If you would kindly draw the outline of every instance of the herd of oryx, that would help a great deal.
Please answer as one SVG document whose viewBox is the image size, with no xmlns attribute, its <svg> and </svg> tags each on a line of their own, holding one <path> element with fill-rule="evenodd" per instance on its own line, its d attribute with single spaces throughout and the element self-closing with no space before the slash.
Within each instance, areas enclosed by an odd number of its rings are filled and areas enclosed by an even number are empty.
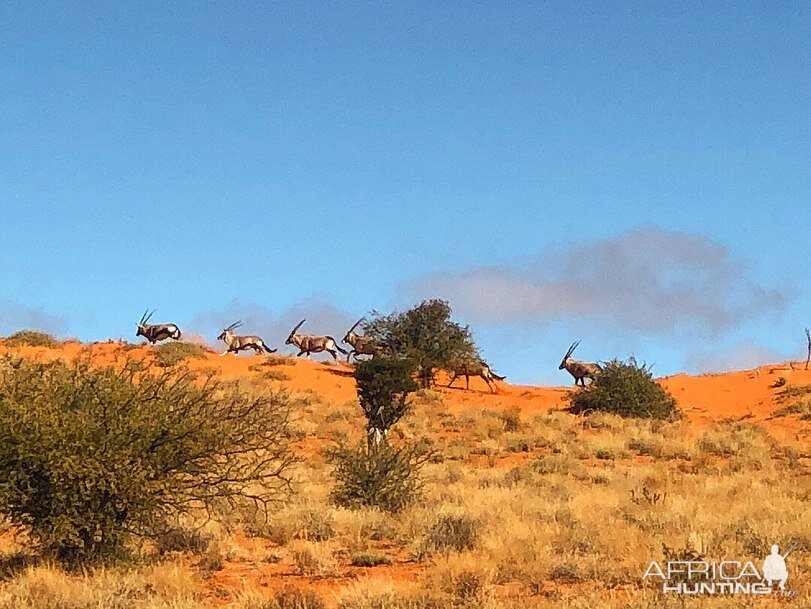
<svg viewBox="0 0 811 609">
<path fill-rule="evenodd" d="M 344 350 L 333 337 L 297 333 L 307 319 L 303 319 L 292 329 L 284 344 L 295 346 L 299 351 L 297 356 L 326 352 L 338 363 L 338 352 L 344 354 L 348 363 L 353 356 L 357 360 L 359 355 L 375 356 L 383 354 L 385 350 L 382 345 L 370 338 L 356 333 L 355 330 L 365 318 L 360 318 L 347 332 L 342 340 L 352 348 L 348 351 Z M 237 321 L 224 328 L 217 338 L 226 344 L 227 348 L 221 355 L 252 349 L 256 354 L 266 353 L 271 354 L 277 351 L 268 347 L 260 336 L 235 334 L 234 331 L 242 326 L 242 321 Z M 496 380 L 504 380 L 506 377 L 496 375 L 484 360 L 462 361 L 450 371 L 451 375 L 449 386 L 460 376 L 465 376 L 467 389 L 469 386 L 469 378 L 478 376 L 484 380 L 491 392 L 494 390 Z M 147 308 L 138 324 L 136 336 L 143 336 L 151 345 L 167 339 L 180 340 L 182 330 L 175 324 L 149 324 L 148 322 L 155 311 L 150 312 Z M 575 360 L 570 357 L 579 344 L 579 339 L 569 347 L 559 366 L 560 370 L 566 370 L 573 376 L 575 385 L 585 386 L 585 378 L 592 380 L 602 371 L 600 364 Z"/>
</svg>

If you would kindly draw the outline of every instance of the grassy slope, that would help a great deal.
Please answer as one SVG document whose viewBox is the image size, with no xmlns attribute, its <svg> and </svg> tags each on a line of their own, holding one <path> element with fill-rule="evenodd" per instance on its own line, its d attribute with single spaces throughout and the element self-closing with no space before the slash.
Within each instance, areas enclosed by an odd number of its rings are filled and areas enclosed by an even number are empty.
<svg viewBox="0 0 811 609">
<path fill-rule="evenodd" d="M 302 456 L 296 495 L 265 524 L 248 514 L 223 514 L 219 523 L 189 522 L 186 527 L 202 526 L 206 549 L 169 554 L 167 561 L 126 573 L 117 571 L 74 577 L 40 566 L 18 573 L 0 585 L 0 607 L 117 607 L 160 607 L 227 606 L 242 609 L 256 607 L 289 585 L 313 589 L 329 607 L 406 607 L 403 597 L 426 596 L 438 603 L 496 607 L 550 606 L 677 607 L 638 580 L 650 560 L 663 558 L 663 547 L 694 551 L 708 558 L 762 559 L 771 543 L 799 540 L 806 550 L 794 553 L 789 563 L 792 574 L 810 573 L 811 528 L 807 518 L 811 464 L 808 424 L 791 417 L 769 420 L 777 390 L 770 386 L 782 375 L 793 385 L 811 384 L 811 373 L 772 366 L 745 372 L 694 377 L 679 375 L 663 380 L 688 416 L 682 423 L 629 422 L 611 416 L 574 417 L 560 411 L 568 388 L 525 387 L 502 384 L 500 394 L 491 395 L 484 385 L 472 379 L 471 390 L 443 389 L 419 394 L 413 413 L 395 429 L 397 441 L 426 437 L 443 456 L 427 468 L 425 500 L 397 516 L 335 509 L 329 502 L 329 474 L 320 449 L 340 435 L 361 438 L 363 424 L 355 401 L 351 369 L 298 360 L 211 356 L 188 361 L 192 368 L 217 370 L 223 377 L 288 390 L 296 397 L 297 446 Z M 447 513 L 470 521 L 477 535 L 472 549 L 430 553 L 425 542 L 436 519 Z M 150 350 L 105 343 L 84 351 L 101 364 L 123 357 L 151 358 Z M 76 357 L 83 346 L 70 343 L 56 350 L 38 347 L 12 349 L 28 358 Z M 796 576 L 788 586 L 801 593 L 789 606 L 803 606 L 811 596 L 809 584 Z M 698 599 L 697 607 L 747 606 L 740 600 Z M 24 549 L 25 542 L 5 535 L 6 557 Z"/>
</svg>

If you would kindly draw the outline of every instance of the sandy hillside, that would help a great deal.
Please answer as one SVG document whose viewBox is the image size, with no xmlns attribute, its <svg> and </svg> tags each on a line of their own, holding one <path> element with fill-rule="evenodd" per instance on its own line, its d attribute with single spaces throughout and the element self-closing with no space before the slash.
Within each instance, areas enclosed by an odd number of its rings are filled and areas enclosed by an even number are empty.
<svg viewBox="0 0 811 609">
<path fill-rule="evenodd" d="M 776 430 L 792 431 L 796 426 L 791 418 L 772 418 L 773 412 L 780 406 L 775 400 L 780 388 L 774 386 L 781 379 L 792 385 L 811 385 L 811 370 L 805 370 L 804 363 L 782 363 L 764 365 L 750 370 L 698 375 L 678 374 L 660 379 L 661 383 L 672 393 L 682 410 L 693 423 L 699 424 L 725 420 L 756 422 Z M 564 408 L 571 386 L 546 386 L 514 385 L 506 381 L 498 383 L 498 393 L 491 393 L 481 379 L 471 378 L 470 389 L 466 391 L 464 377 L 457 378 L 452 388 L 445 388 L 448 378 L 440 374 L 439 388 L 450 411 L 466 409 L 476 405 L 486 409 L 517 408 L 526 414 Z M 335 365 L 303 358 L 279 358 L 274 368 L 285 378 L 275 384 L 296 393 L 303 392 L 319 394 L 324 400 L 341 402 L 355 399 L 356 394 L 351 366 L 344 364 Z M 72 358 L 85 354 L 99 364 L 111 363 L 122 358 L 154 360 L 150 348 L 127 346 L 117 342 L 97 343 L 87 346 L 74 342 L 68 342 L 56 349 L 41 347 L 7 347 L 0 345 L 0 353 L 14 353 L 35 359 Z M 258 366 L 267 361 L 264 356 L 246 355 L 222 357 L 215 353 L 208 353 L 204 359 L 187 359 L 188 367 L 198 370 L 216 370 L 225 381 L 259 376 Z M 568 378 L 564 371 L 560 378 Z"/>
<path fill-rule="evenodd" d="M 802 365 L 774 364 L 747 371 L 693 376 L 681 374 L 661 379 L 686 415 L 686 420 L 664 424 L 607 417 L 575 417 L 563 412 L 571 386 L 523 386 L 500 382 L 495 394 L 479 379 L 471 379 L 469 391 L 462 377 L 449 389 L 443 376 L 437 390 L 415 394 L 416 411 L 394 430 L 402 438 L 428 437 L 443 458 L 428 467 L 426 500 L 395 516 L 334 508 L 328 497 L 332 483 L 322 449 L 343 434 L 362 438 L 362 418 L 357 407 L 352 367 L 279 356 L 205 354 L 183 360 L 193 370 L 214 372 L 222 378 L 287 391 L 294 398 L 295 448 L 301 458 L 296 496 L 267 523 L 254 523 L 235 513 L 224 524 L 202 523 L 213 539 L 203 555 L 188 552 L 137 575 L 148 580 L 172 577 L 172 587 L 164 594 L 167 604 L 187 597 L 190 607 L 251 608 L 289 586 L 313 591 L 331 608 L 412 607 L 390 601 L 360 602 L 369 595 L 433 594 L 436 598 L 488 602 L 490 607 L 569 606 L 578 599 L 608 607 L 650 607 L 658 598 L 654 589 L 637 584 L 646 557 L 661 555 L 662 547 L 700 547 L 707 543 L 737 557 L 779 539 L 811 539 L 803 518 L 807 497 L 801 493 L 811 457 L 806 451 L 810 425 L 794 416 L 774 417 L 783 388 L 811 385 L 811 373 Z M 55 348 L 0 345 L 0 352 L 38 360 L 85 357 L 97 365 L 120 363 L 131 358 L 158 365 L 155 349 L 115 342 L 86 345 L 69 341 Z M 480 527 L 481 542 L 457 554 L 423 555 L 421 548 L 439 514 L 462 514 Z M 53 595 L 66 586 L 107 586 L 99 577 L 78 580 L 36 571 L 0 586 L 0 602 L 34 577 L 53 577 Z M 778 495 L 782 507 L 764 521 L 757 498 L 768 492 Z M 6 554 L 26 549 L 6 533 Z M 697 492 L 712 510 L 696 512 Z M 639 550 L 628 553 L 626 546 L 632 536 Z M 467 596 L 473 581 L 476 596 Z"/>
</svg>

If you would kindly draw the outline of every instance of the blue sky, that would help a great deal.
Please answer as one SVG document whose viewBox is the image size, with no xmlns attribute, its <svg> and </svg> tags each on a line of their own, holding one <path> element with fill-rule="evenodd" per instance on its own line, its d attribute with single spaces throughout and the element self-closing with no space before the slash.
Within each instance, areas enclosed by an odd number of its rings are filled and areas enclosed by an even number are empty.
<svg viewBox="0 0 811 609">
<path fill-rule="evenodd" d="M 431 296 L 448 297 L 460 320 L 470 324 L 493 368 L 520 382 L 569 382 L 556 366 L 570 341 L 583 338 L 578 357 L 600 359 L 634 354 L 662 374 L 743 367 L 762 361 L 803 356 L 803 330 L 809 320 L 809 193 L 811 189 L 811 10 L 801 3 L 679 3 L 618 3 L 446 2 L 93 3 L 67 8 L 56 3 L 12 2 L 0 6 L 0 333 L 33 324 L 87 341 L 130 335 L 144 307 L 210 340 L 235 315 L 279 341 L 289 321 L 306 314 L 308 330 L 343 335 L 344 325 L 372 309 L 388 311 Z"/>
</svg>

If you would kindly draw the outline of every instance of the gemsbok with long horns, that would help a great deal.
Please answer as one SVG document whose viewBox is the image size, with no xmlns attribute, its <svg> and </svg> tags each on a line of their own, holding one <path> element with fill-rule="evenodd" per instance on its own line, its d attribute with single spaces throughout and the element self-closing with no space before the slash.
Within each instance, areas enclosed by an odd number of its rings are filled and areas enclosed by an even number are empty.
<svg viewBox="0 0 811 609">
<path fill-rule="evenodd" d="M 487 362 L 481 359 L 475 360 L 462 361 L 455 365 L 451 371 L 453 376 L 447 386 L 450 387 L 459 376 L 465 376 L 466 382 L 466 390 L 469 390 L 469 381 L 471 376 L 478 376 L 483 379 L 492 393 L 496 393 L 497 387 L 495 381 L 501 381 L 505 380 L 506 376 L 499 376 L 494 373 Z"/>
<path fill-rule="evenodd" d="M 257 355 L 263 352 L 271 354 L 277 351 L 276 349 L 271 349 L 266 345 L 261 337 L 254 335 L 235 335 L 232 331 L 242 326 L 242 322 L 238 321 L 225 328 L 217 339 L 225 342 L 229 349 L 219 355 L 223 356 L 229 353 L 237 354 L 240 350 L 253 349 Z"/>
<path fill-rule="evenodd" d="M 348 352 L 341 348 L 333 337 L 329 336 L 301 335 L 296 333 L 307 319 L 302 319 L 292 330 L 285 343 L 296 346 L 299 350 L 297 357 L 305 354 L 309 357 L 310 353 L 318 353 L 326 351 L 331 354 L 334 359 L 336 364 L 338 363 L 337 352 L 348 355 Z"/>
<path fill-rule="evenodd" d="M 142 316 L 141 320 L 137 324 L 136 336 L 142 336 L 151 344 L 170 338 L 178 341 L 181 337 L 181 332 L 178 326 L 172 323 L 168 324 L 147 324 L 151 316 L 155 313 L 155 309 L 151 312 L 147 309 Z"/>
<path fill-rule="evenodd" d="M 593 382 L 596 377 L 602 372 L 602 368 L 599 364 L 591 362 L 584 362 L 571 359 L 571 355 L 580 343 L 580 340 L 576 340 L 567 351 L 559 367 L 559 370 L 566 370 L 575 378 L 575 386 L 578 385 L 578 380 L 581 386 L 585 386 L 585 378 L 589 378 Z"/>
<path fill-rule="evenodd" d="M 357 362 L 359 355 L 365 355 L 374 356 L 382 354 L 384 350 L 382 346 L 376 341 L 368 337 L 355 333 L 354 330 L 365 318 L 361 318 L 352 326 L 341 341 L 352 346 L 352 348 L 347 355 L 347 364 L 353 355 Z"/>
</svg>

